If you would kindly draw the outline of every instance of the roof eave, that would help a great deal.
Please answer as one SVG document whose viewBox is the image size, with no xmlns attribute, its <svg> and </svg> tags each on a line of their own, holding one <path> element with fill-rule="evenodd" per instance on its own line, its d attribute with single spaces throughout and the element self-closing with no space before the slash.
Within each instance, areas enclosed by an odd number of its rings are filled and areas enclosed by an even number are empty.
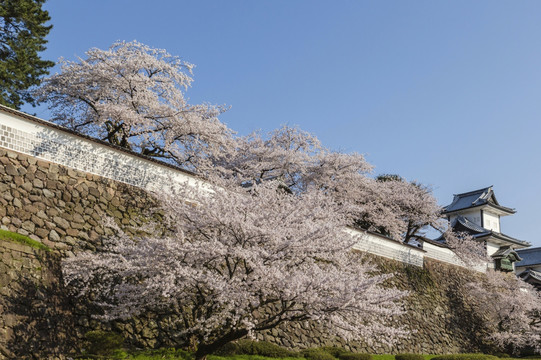
<svg viewBox="0 0 541 360">
<path fill-rule="evenodd" d="M 451 215 L 462 212 L 465 210 L 478 209 L 480 210 L 484 208 L 489 207 L 498 210 L 504 214 L 498 214 L 501 215 L 505 216 L 507 215 L 511 215 L 516 213 L 515 209 L 489 203 L 486 203 L 482 204 L 468 207 L 464 207 L 459 209 L 455 209 L 451 211 L 445 211 L 446 207 L 443 208 L 442 215 L 450 216 Z M 447 207 L 450 206 L 449 204 Z"/>
<path fill-rule="evenodd" d="M 516 245 L 521 245 L 519 246 L 528 247 L 532 245 L 528 242 L 510 237 L 509 236 L 498 233 L 491 231 L 490 233 L 476 237 L 476 239 L 478 239 L 487 238 L 482 240 L 487 240 L 488 238 L 493 237 L 502 241 Z"/>
</svg>

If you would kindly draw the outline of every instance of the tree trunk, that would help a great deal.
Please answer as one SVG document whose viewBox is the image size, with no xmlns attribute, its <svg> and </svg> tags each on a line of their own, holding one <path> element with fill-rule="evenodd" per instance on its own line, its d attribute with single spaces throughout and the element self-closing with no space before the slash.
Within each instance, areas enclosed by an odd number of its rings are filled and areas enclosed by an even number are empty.
<svg viewBox="0 0 541 360">
<path fill-rule="evenodd" d="M 248 331 L 244 329 L 238 330 L 233 330 L 211 343 L 206 344 L 204 343 L 199 344 L 198 348 L 195 354 L 195 360 L 206 360 L 207 355 L 211 354 L 226 344 L 232 341 L 237 340 L 247 335 Z"/>
</svg>

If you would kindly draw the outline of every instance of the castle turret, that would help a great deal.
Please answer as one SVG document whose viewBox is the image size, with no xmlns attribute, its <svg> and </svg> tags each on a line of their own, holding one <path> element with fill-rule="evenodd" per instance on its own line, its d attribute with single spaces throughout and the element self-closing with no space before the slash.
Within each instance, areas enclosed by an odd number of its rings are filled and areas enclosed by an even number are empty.
<svg viewBox="0 0 541 360">
<path fill-rule="evenodd" d="M 454 195 L 452 203 L 443 209 L 443 215 L 447 217 L 453 229 L 458 232 L 465 232 L 471 235 L 475 239 L 485 243 L 488 255 L 492 257 L 494 261 L 495 268 L 504 271 L 513 271 L 513 262 L 522 260 L 514 250 L 531 246 L 528 242 L 520 240 L 504 234 L 501 231 L 501 217 L 511 215 L 516 212 L 514 209 L 500 205 L 495 196 L 491 186 L 482 189 Z"/>
</svg>

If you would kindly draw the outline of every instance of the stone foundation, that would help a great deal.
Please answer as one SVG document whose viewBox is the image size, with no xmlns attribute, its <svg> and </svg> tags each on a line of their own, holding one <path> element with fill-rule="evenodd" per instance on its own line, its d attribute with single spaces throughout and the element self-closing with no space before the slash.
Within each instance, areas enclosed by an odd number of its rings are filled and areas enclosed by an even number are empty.
<svg viewBox="0 0 541 360">
<path fill-rule="evenodd" d="M 83 250 L 98 251 L 108 230 L 101 224 L 104 217 L 111 217 L 128 232 L 133 232 L 152 217 L 160 218 L 155 199 L 141 189 L 14 152 L 0 149 L 0 228 L 25 235 L 50 247 L 54 251 L 48 252 L 9 242 L 0 242 L 0 290 L 2 297 L 0 304 L 0 358 L 52 358 L 59 358 L 81 347 L 83 334 L 90 329 L 99 328 L 121 332 L 129 345 L 141 347 L 179 346 L 184 340 L 178 337 L 178 330 L 169 314 L 142 316 L 131 321 L 102 324 L 88 316 L 89 309 L 79 300 L 71 298 L 62 284 L 60 266 L 61 258 Z M 369 346 L 360 341 L 348 344 L 341 339 L 329 337 L 326 330 L 306 322 L 267 331 L 257 337 L 291 348 L 337 345 L 368 353 L 396 353 L 401 352 L 432 353 L 471 352 L 490 349 L 490 345 L 480 340 L 483 334 L 482 322 L 475 318 L 463 300 L 462 293 L 467 282 L 481 275 L 458 267 L 425 259 L 424 268 L 406 265 L 399 262 L 367 255 L 366 259 L 377 262 L 383 272 L 397 274 L 388 284 L 411 292 L 405 302 L 406 314 L 395 320 L 414 332 L 409 339 L 404 339 L 392 347 L 381 345 Z"/>
<path fill-rule="evenodd" d="M 271 330 L 257 336 L 258 340 L 266 340 L 286 347 L 298 349 L 307 347 L 340 346 L 359 352 L 376 354 L 381 353 L 405 353 L 436 354 L 493 351 L 492 345 L 483 341 L 484 330 L 482 319 L 476 318 L 467 303 L 463 301 L 467 284 L 484 275 L 474 271 L 469 271 L 462 268 L 433 260 L 425 259 L 424 268 L 408 265 L 395 261 L 366 254 L 366 261 L 376 262 L 383 273 L 394 273 L 394 277 L 387 281 L 387 285 L 409 291 L 409 295 L 405 298 L 404 305 L 405 314 L 395 319 L 395 324 L 404 326 L 413 334 L 408 338 L 402 339 L 393 346 L 383 344 L 369 345 L 360 341 L 348 343 L 342 339 L 327 335 L 325 329 L 305 322 Z"/>
</svg>

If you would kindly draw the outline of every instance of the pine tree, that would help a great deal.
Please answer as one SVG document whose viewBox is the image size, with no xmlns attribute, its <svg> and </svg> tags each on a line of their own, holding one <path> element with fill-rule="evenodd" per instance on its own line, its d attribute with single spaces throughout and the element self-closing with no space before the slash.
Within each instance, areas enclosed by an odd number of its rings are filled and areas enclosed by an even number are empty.
<svg viewBox="0 0 541 360">
<path fill-rule="evenodd" d="M 48 74 L 48 68 L 53 66 L 54 62 L 41 59 L 38 53 L 45 50 L 46 37 L 53 25 L 44 25 L 50 18 L 49 13 L 41 8 L 45 0 L 0 0 L 0 103 L 17 109 L 25 102 L 34 104 L 34 100 L 28 90 L 31 86 L 39 84 L 41 76 Z"/>
</svg>

